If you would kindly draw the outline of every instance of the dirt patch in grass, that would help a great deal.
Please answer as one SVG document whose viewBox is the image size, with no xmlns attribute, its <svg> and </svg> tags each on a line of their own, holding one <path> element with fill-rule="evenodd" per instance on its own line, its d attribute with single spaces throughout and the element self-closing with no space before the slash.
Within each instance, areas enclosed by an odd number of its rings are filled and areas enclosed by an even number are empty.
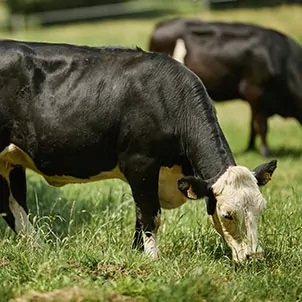
<svg viewBox="0 0 302 302">
<path fill-rule="evenodd" d="M 10 263 L 11 262 L 1 259 L 0 260 L 0 267 L 8 266 Z"/>
<path fill-rule="evenodd" d="M 104 293 L 91 292 L 85 289 L 74 286 L 75 287 L 65 288 L 59 289 L 52 292 L 46 293 L 35 291 L 31 291 L 25 295 L 9 300 L 9 302 L 82 302 L 87 301 L 96 302 L 98 301 L 103 302 L 107 301 L 110 302 L 137 302 L 142 301 L 142 297 L 131 297 L 115 293 L 114 294 Z"/>
</svg>

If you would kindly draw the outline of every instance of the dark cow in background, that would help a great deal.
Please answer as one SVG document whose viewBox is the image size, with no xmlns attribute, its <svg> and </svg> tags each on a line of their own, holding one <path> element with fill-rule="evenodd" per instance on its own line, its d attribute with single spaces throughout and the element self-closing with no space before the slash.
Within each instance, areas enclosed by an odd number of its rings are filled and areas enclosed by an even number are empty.
<svg viewBox="0 0 302 302">
<path fill-rule="evenodd" d="M 261 257 L 261 250 L 257 237 L 257 219 L 266 204 L 257 186 L 268 182 L 276 166 L 276 161 L 261 165 L 252 172 L 244 167 L 236 165 L 228 144 L 217 121 L 214 107 L 198 77 L 183 65 L 163 54 L 145 52 L 139 49 L 109 48 L 93 48 L 70 45 L 5 41 L 0 42 L 0 213 L 15 232 L 34 231 L 27 215 L 25 168 L 29 168 L 43 176 L 50 185 L 59 186 L 69 183 L 81 183 L 110 178 L 119 178 L 129 182 L 136 206 L 136 229 L 133 247 L 143 247 L 148 255 L 156 258 L 159 253 L 155 237 L 160 223 L 161 208 L 175 208 L 186 202 L 187 198 L 195 199 L 206 197 L 208 213 L 215 228 L 225 239 L 231 248 L 235 261 L 241 261 L 250 257 Z"/>
<path fill-rule="evenodd" d="M 195 20 L 178 18 L 176 19 L 170 19 L 159 22 L 156 26 L 152 34 L 151 38 L 149 42 L 149 50 L 157 52 L 161 52 L 169 54 L 171 56 L 173 56 L 176 47 L 176 43 L 178 39 L 182 39 L 186 30 L 187 25 L 197 21 L 197 24 L 201 22 L 200 20 Z"/>
<path fill-rule="evenodd" d="M 294 41 L 285 35 L 274 30 L 241 23 L 206 22 L 201 20 L 173 19 L 158 23 L 152 35 L 149 48 L 153 51 L 165 52 L 174 56 L 177 60 L 181 61 L 201 78 L 211 98 L 216 101 L 222 101 L 239 98 L 245 100 L 249 103 L 252 113 L 250 138 L 247 150 L 254 149 L 256 135 L 259 134 L 261 139 L 261 147 L 260 151 L 263 156 L 269 156 L 270 152 L 266 139 L 268 128 L 267 119 L 276 113 L 284 117 L 295 117 L 302 125 L 302 48 Z"/>
</svg>

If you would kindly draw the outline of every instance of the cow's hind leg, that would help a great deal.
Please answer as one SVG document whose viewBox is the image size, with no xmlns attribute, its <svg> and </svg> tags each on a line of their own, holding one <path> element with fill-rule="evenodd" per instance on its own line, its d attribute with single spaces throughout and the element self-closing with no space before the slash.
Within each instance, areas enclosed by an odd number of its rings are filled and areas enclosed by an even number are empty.
<svg viewBox="0 0 302 302">
<path fill-rule="evenodd" d="M 251 128 L 249 144 L 248 143 L 247 151 L 254 150 L 255 148 L 255 139 L 257 134 L 259 134 L 261 141 L 260 150 L 260 154 L 265 157 L 269 157 L 271 154 L 270 150 L 267 144 L 267 137 L 268 127 L 267 118 L 261 114 L 256 112 L 253 109 L 252 111 Z"/>
<path fill-rule="evenodd" d="M 267 144 L 267 137 L 268 127 L 267 116 L 266 118 L 263 114 L 257 113 L 259 114 L 256 113 L 253 119 L 253 123 L 254 123 L 253 127 L 255 128 L 256 134 L 257 132 L 260 136 L 261 141 L 260 150 L 260 154 L 265 157 L 267 157 L 271 156 L 271 152 Z"/>
<path fill-rule="evenodd" d="M 156 236 L 158 228 L 160 224 L 160 205 L 158 197 L 158 186 L 159 166 L 155 160 L 144 156 L 137 155 L 128 156 L 121 161 L 121 168 L 131 187 L 136 207 L 136 229 L 134 237 L 133 247 L 141 249 L 144 248 L 145 253 L 153 258 L 157 258 L 159 255 L 159 250 L 157 245 Z"/>
<path fill-rule="evenodd" d="M 9 183 L 6 178 L 2 175 L 0 173 L 0 214 L 6 221 L 9 226 L 15 231 L 15 219 L 13 214 L 11 210 L 10 209 L 9 204 L 10 190 Z"/>
<path fill-rule="evenodd" d="M 252 112 L 250 127 L 250 136 L 248 146 L 246 150 L 248 151 L 255 150 L 255 145 L 256 131 L 254 125 L 255 125 L 253 111 Z"/>
<path fill-rule="evenodd" d="M 33 233 L 33 227 L 28 218 L 28 213 L 26 201 L 26 182 L 25 171 L 23 167 L 19 166 L 10 166 L 4 163 L 1 170 L 0 179 L 0 189 L 1 193 L 0 198 L 0 212 L 3 217 L 7 222 L 10 227 L 17 233 Z"/>
<path fill-rule="evenodd" d="M 239 92 L 243 99 L 247 101 L 249 103 L 251 110 L 250 136 L 249 141 L 246 151 L 254 150 L 255 148 L 255 140 L 257 133 L 256 129 L 255 128 L 255 107 L 257 106 L 261 93 L 261 91 L 258 86 L 254 84 L 248 79 L 242 79 L 240 83 L 239 84 Z"/>
<path fill-rule="evenodd" d="M 259 106 L 261 106 L 261 101 L 263 101 L 263 92 L 261 84 L 257 84 L 251 79 L 247 78 L 242 80 L 239 85 L 239 91 L 243 98 L 243 99 L 247 100 L 251 107 L 252 112 L 251 127 L 250 138 L 247 150 L 251 150 L 254 149 L 255 143 L 255 138 L 258 133 L 261 139 L 261 144 L 260 151 L 261 155 L 267 157 L 271 154 L 267 144 L 266 137 L 268 129 L 267 118 L 264 114 L 263 109 Z"/>
</svg>

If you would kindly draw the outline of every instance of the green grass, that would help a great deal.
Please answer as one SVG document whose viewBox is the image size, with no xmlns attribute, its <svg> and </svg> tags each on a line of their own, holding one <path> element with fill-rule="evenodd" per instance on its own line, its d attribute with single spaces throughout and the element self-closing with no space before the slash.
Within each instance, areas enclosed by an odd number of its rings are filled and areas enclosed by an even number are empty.
<svg viewBox="0 0 302 302">
<path fill-rule="evenodd" d="M 261 190 L 269 203 L 259 222 L 259 239 L 264 249 L 265 257 L 264 261 L 243 266 L 235 266 L 231 260 L 230 250 L 208 222 L 204 202 L 200 201 L 191 202 L 175 210 L 163 211 L 159 240 L 162 256 L 158 261 L 152 261 L 140 253 L 131 249 L 131 244 L 135 221 L 134 206 L 128 186 L 118 180 L 80 185 L 70 185 L 57 189 L 49 186 L 36 174 L 28 171 L 28 199 L 32 221 L 40 232 L 44 242 L 39 249 L 34 248 L 28 238 L 15 237 L 2 220 L 0 223 L 0 302 L 22 296 L 24 301 L 217 301 L 302 301 L 302 230 L 301 226 L 302 208 L 302 129 L 294 119 L 270 118 L 269 144 L 278 157 L 278 167 L 271 182 Z M 29 40 L 57 41 L 90 45 L 113 44 L 145 47 L 156 20 L 123 20 L 35 29 L 13 33 L 1 32 L 2 37 Z M 235 101 L 217 104 L 218 117 L 238 163 L 253 168 L 265 160 L 257 153 L 241 153 L 247 143 L 250 113 L 245 102 Z M 246 11 L 204 14 L 203 18 L 228 20 L 249 19 L 262 24 L 267 22 L 271 27 L 276 26 L 294 37 L 302 37 L 302 30 L 296 15 L 302 16 L 302 8 L 281 7 L 273 10 Z"/>
</svg>

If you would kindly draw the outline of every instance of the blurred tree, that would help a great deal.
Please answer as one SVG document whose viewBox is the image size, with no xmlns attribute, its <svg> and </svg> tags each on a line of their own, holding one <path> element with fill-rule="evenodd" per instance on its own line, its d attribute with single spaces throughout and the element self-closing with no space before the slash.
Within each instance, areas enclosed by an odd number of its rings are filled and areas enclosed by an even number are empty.
<svg viewBox="0 0 302 302">
<path fill-rule="evenodd" d="M 207 4 L 207 6 L 211 9 L 226 9 L 230 8 L 255 7 L 263 7 L 274 6 L 279 5 L 285 2 L 290 3 L 288 2 L 298 1 L 302 1 L 302 0 L 204 0 Z"/>
<path fill-rule="evenodd" d="M 85 7 L 97 5 L 121 3 L 126 2 L 131 0 L 63 0 L 65 1 L 59 0 L 6 0 L 7 4 L 11 13 L 27 14 L 41 12 L 57 10 L 75 8 Z"/>
</svg>

